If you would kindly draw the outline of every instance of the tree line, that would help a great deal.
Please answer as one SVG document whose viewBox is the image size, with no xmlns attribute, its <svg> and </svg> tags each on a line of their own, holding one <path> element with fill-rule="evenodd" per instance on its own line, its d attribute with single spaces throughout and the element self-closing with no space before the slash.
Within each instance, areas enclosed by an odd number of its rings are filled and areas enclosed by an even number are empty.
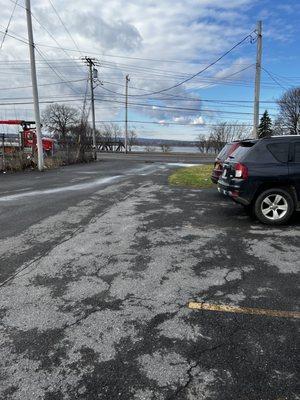
<svg viewBox="0 0 300 400">
<path fill-rule="evenodd" d="M 268 137 L 275 135 L 300 135 L 300 87 L 290 89 L 284 93 L 280 99 L 276 102 L 278 106 L 278 115 L 273 122 L 267 110 L 262 115 L 258 129 L 258 134 L 259 138 Z M 199 134 L 197 145 L 200 152 L 205 153 L 213 152 L 214 153 L 218 153 L 227 142 L 245 139 L 251 137 L 252 131 L 251 127 L 237 122 L 221 122 L 215 126 L 213 126 L 208 136 L 203 134 Z"/>
<path fill-rule="evenodd" d="M 42 114 L 42 122 L 51 136 L 55 138 L 62 147 L 66 144 L 76 144 L 90 142 L 92 135 L 92 128 L 88 120 L 87 114 L 78 108 L 67 106 L 68 105 L 54 103 L 46 107 Z M 112 123 L 103 123 L 96 131 L 96 138 L 103 143 L 108 142 L 116 142 L 124 138 L 124 131 L 118 124 Z M 135 144 L 137 136 L 136 130 L 132 128 L 128 130 L 128 147 L 130 152 L 132 146 Z"/>
</svg>

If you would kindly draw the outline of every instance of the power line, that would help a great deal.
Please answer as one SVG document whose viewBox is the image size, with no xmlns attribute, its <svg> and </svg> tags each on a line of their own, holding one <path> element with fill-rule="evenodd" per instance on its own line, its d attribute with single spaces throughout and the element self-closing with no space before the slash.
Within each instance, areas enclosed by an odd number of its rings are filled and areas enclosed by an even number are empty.
<svg viewBox="0 0 300 400">
<path fill-rule="evenodd" d="M 255 32 L 256 31 L 253 31 L 245 37 L 224 53 L 214 61 L 207 65 L 207 66 L 191 76 L 174 85 L 171 86 L 151 93 L 149 93 L 142 95 L 135 95 L 138 96 L 143 96 L 156 94 L 165 92 L 178 87 L 190 81 L 204 72 L 210 68 L 230 53 L 248 39 L 252 37 L 251 34 Z"/>
<path fill-rule="evenodd" d="M 153 109 L 151 105 L 146 105 L 142 103 L 129 103 L 133 106 L 137 107 L 150 108 L 154 111 L 179 112 L 183 112 L 187 111 L 189 112 L 194 111 L 192 112 L 207 113 L 205 112 L 222 114 L 247 115 L 251 115 L 251 113 L 235 112 L 226 111 L 209 109 L 198 110 L 198 109 L 187 109 L 179 107 L 178 108 L 174 107 L 168 107 L 160 106 L 162 107 L 157 107 Z M 79 102 L 84 100 L 84 97 L 73 98 L 69 99 L 64 97 L 62 98 L 54 96 L 52 100 L 41 100 L 40 103 L 45 104 L 75 102 Z M 7 103 L 0 103 L 0 105 L 10 106 L 13 105 L 25 105 L 32 104 L 32 102 L 11 102 Z M 101 99 L 101 103 L 105 102 L 106 103 L 113 103 L 122 105 L 126 102 L 109 100 L 105 99 Z M 222 118 L 222 116 L 218 115 L 218 118 Z M 49 99 L 49 96 L 47 96 L 46 99 Z M 19 101 L 23 98 L 18 98 Z M 94 100 L 99 100 L 98 98 Z"/>
<path fill-rule="evenodd" d="M 69 59 L 73 61 L 74 65 L 76 65 L 76 67 L 80 69 L 79 63 L 78 65 L 77 65 L 72 58 L 67 52 L 60 44 L 48 29 L 32 14 L 34 13 L 31 13 L 31 14 L 34 19 L 48 34 L 52 39 L 58 46 L 69 58 Z"/>
<path fill-rule="evenodd" d="M 191 73 L 183 73 L 180 71 L 169 70 L 158 68 L 153 68 L 142 66 L 125 64 L 121 63 L 115 63 L 109 62 L 104 60 L 101 65 L 105 68 L 118 69 L 122 69 L 127 71 L 125 72 L 131 72 L 140 73 L 147 72 L 148 75 L 152 75 L 166 77 L 181 79 L 185 78 L 190 77 Z M 233 67 L 246 66 L 250 65 L 248 64 L 250 63 L 239 63 L 235 65 L 233 63 Z"/>
<path fill-rule="evenodd" d="M 37 45 L 35 48 L 39 55 L 40 55 L 50 68 L 55 74 L 56 76 L 64 82 L 67 82 L 55 69 L 47 60 L 44 56 L 40 49 L 37 48 Z M 67 84 L 74 93 L 79 94 L 76 89 L 74 89 L 72 85 L 68 83 Z"/>
<path fill-rule="evenodd" d="M 219 112 L 229 114 L 252 115 L 254 113 L 250 112 L 243 112 L 225 111 L 210 109 L 190 108 L 181 107 L 165 106 L 156 104 L 138 103 L 129 102 L 128 105 L 135 106 L 149 107 L 153 110 L 157 109 L 166 110 L 188 111 L 199 112 Z M 104 101 L 122 104 L 125 104 L 125 101 L 110 100 L 98 98 L 99 99 L 95 98 L 95 99 L 100 101 Z"/>
<path fill-rule="evenodd" d="M 176 84 L 161 90 L 154 92 L 150 93 L 152 94 L 156 94 L 164 92 L 175 88 L 193 79 L 214 65 L 227 55 L 237 47 L 249 38 L 253 37 L 251 36 L 254 31 L 248 35 L 236 44 L 230 49 L 208 65 L 200 71 L 187 78 Z M 150 95 L 151 94 L 146 94 L 144 95 L 139 95 L 142 96 Z"/>
<path fill-rule="evenodd" d="M 13 9 L 9 18 L 7 26 L 5 30 L 5 32 L 2 39 L 0 47 L 0 51 L 2 49 L 4 42 L 10 26 L 13 16 L 19 0 L 15 0 L 14 4 Z"/>
<path fill-rule="evenodd" d="M 106 57 L 117 58 L 133 60 L 148 61 L 167 63 L 181 63 L 185 64 L 188 62 L 185 60 L 176 60 L 153 58 L 147 58 L 131 56 L 118 55 L 105 53 L 99 54 L 99 52 L 95 52 L 84 50 L 85 53 L 88 53 L 92 55 L 96 55 L 100 57 Z M 67 51 L 78 52 L 80 53 L 84 51 L 80 49 L 75 42 L 75 47 L 77 47 L 77 49 L 73 49 L 63 48 Z M 55 46 L 52 46 L 44 44 L 38 44 L 43 47 L 56 48 Z M 193 62 L 189 62 L 189 64 L 192 64 L 199 65 L 199 62 L 195 61 Z M 16 2 L 13 0 L 9 0 L 12 4 Z M 19 4 L 18 5 L 19 7 L 23 8 L 25 7 Z M 210 61 L 208 60 L 202 59 L 202 62 L 206 61 Z M 255 32 L 254 30 L 249 36 L 251 37 L 251 34 Z"/>
<path fill-rule="evenodd" d="M 273 74 L 267 70 L 263 67 L 262 66 L 263 71 L 267 73 L 270 78 L 279 86 L 285 90 L 288 90 L 288 88 L 287 88 L 280 83 L 277 79 L 273 77 Z"/>
<path fill-rule="evenodd" d="M 77 102 L 81 100 L 82 99 L 65 99 L 63 100 L 55 100 L 43 101 L 39 101 L 40 104 L 51 104 L 56 103 L 73 102 Z M 22 105 L 30 105 L 34 103 L 31 101 L 27 101 L 29 102 L 16 102 L 4 103 L 0 103 L 0 105 L 5 106 Z"/>
<path fill-rule="evenodd" d="M 27 45 L 28 45 L 28 41 L 27 40 L 21 39 L 21 38 L 14 35 L 10 34 L 7 32 L 0 30 L 0 33 L 4 34 L 9 37 L 14 38 L 14 39 L 23 43 Z"/>
<path fill-rule="evenodd" d="M 75 83 L 79 82 L 86 81 L 86 79 L 77 79 L 79 80 L 74 80 L 64 81 L 41 84 L 38 84 L 39 87 L 46 86 L 56 85 L 70 83 Z M 23 89 L 30 88 L 33 86 L 29 85 L 24 86 L 12 87 L 0 88 L 0 90 L 10 90 Z"/>
<path fill-rule="evenodd" d="M 210 99 L 202 98 L 186 97 L 178 95 L 172 94 L 167 94 L 168 97 L 160 98 L 162 97 L 156 98 L 152 98 L 154 99 L 148 98 L 148 100 L 155 100 L 166 101 L 164 100 L 173 101 L 181 101 L 179 100 L 186 101 L 205 102 L 226 103 L 234 103 L 231 105 L 235 106 L 235 103 L 252 103 L 255 101 L 253 100 L 245 100 L 223 99 Z M 100 82 L 123 87 L 126 86 L 119 83 L 102 80 L 103 81 Z M 266 103 L 277 104 L 278 102 L 279 101 L 271 100 L 262 100 L 261 103 Z M 146 89 L 139 88 L 131 86 L 132 89 L 138 90 L 145 91 Z M 119 94 L 115 92 L 114 94 Z"/>
<path fill-rule="evenodd" d="M 150 99 L 152 98 L 146 99 L 150 101 L 154 100 L 157 101 L 157 100 L 162 101 L 173 101 L 204 102 L 221 104 L 227 106 L 235 107 L 239 104 L 239 107 L 253 107 L 250 105 L 243 105 L 246 103 L 253 103 L 253 100 L 243 100 L 221 99 L 214 99 L 198 98 L 200 99 L 185 97 L 176 96 L 173 98 L 169 97 L 163 98 L 156 98 Z M 64 84 L 69 83 L 74 83 L 86 81 L 86 78 L 81 79 L 55 82 L 41 84 L 37 85 L 40 87 L 56 85 Z M 0 91 L 11 90 L 15 90 L 22 89 L 31 88 L 31 85 L 27 85 L 23 86 L 9 87 L 4 87 L 0 88 Z M 283 103 L 282 101 L 268 100 L 263 100 L 259 103 L 272 104 Z M 11 99 L 17 99 L 12 97 L 11 97 Z M 111 83 L 107 82 L 103 81 L 105 83 Z M 151 105 L 153 104 L 148 104 Z"/>
<path fill-rule="evenodd" d="M 81 54 L 83 57 L 83 55 L 76 42 L 70 32 L 60 16 L 60 15 L 54 6 L 51 0 L 48 0 L 51 6 L 58 18 L 65 30 L 69 36 L 71 40 L 77 49 Z"/>
<path fill-rule="evenodd" d="M 223 77 L 218 80 L 226 79 L 226 78 L 234 76 L 248 69 L 254 65 L 255 64 L 251 64 L 244 68 L 242 68 L 242 69 L 224 77 Z M 128 96 L 133 97 L 143 97 L 149 95 L 158 94 L 163 92 L 166 90 L 163 90 L 159 91 L 150 93 L 142 94 L 131 94 Z M 124 96 L 124 94 L 122 93 L 116 92 L 101 86 L 101 88 L 105 90 L 114 94 Z M 137 90 L 143 90 L 140 88 L 133 88 Z M 191 77 L 190 77 L 189 80 L 193 78 Z M 124 85 L 119 85 L 122 86 Z M 194 76 L 196 76 L 195 74 Z"/>
<path fill-rule="evenodd" d="M 208 85 L 204 86 L 201 87 L 203 88 L 211 86 L 215 84 L 221 80 L 223 80 L 223 84 L 228 84 L 238 86 L 238 81 L 234 81 L 234 84 L 228 81 L 229 82 L 225 82 L 224 79 L 226 79 L 229 77 L 220 78 L 219 80 L 216 77 L 212 78 L 206 78 L 206 80 L 209 79 L 213 79 L 216 81 Z M 8 35 L 24 43 L 28 43 L 19 37 L 12 35 Z M 280 85 L 283 89 L 283 86 L 276 80 L 271 76 L 270 76 L 272 80 L 277 84 L 275 85 Z M 52 36 L 53 40 L 56 40 L 50 32 L 46 30 L 49 34 L 50 35 Z M 45 30 L 45 27 L 37 20 L 37 21 Z M 117 93 L 115 94 L 123 95 L 123 93 Z M 60 46 L 59 48 L 64 51 L 64 49 Z M 144 96 L 148 95 L 147 93 L 140 96 Z M 78 69 L 78 64 L 77 66 L 75 62 L 75 64 Z M 71 57 L 71 61 L 73 62 L 73 60 Z M 242 85 L 245 86 L 244 82 Z M 20 6 L 23 8 L 25 7 Z"/>
<path fill-rule="evenodd" d="M 67 52 L 60 44 L 52 34 L 38 19 L 31 11 L 30 13 L 31 15 L 34 20 L 40 25 L 42 29 L 44 29 L 47 33 L 57 45 L 58 47 L 58 49 L 62 50 L 68 57 L 69 59 L 73 61 L 72 57 L 67 53 Z M 15 4 L 17 7 L 17 5 L 22 8 L 26 10 L 26 9 L 27 8 L 20 4 Z M 78 69 L 79 67 L 79 65 L 75 64 Z M 53 4 L 51 4 L 53 7 L 54 8 Z M 48 1 L 52 2 L 50 0 Z M 62 20 L 61 22 L 63 23 Z M 13 0 L 9 0 L 11 1 Z M 13 37 L 12 35 L 11 37 Z M 18 0 L 17 1 L 18 3 Z M 37 43 L 36 44 L 37 46 Z"/>
<path fill-rule="evenodd" d="M 170 125 L 189 126 L 194 127 L 199 126 L 203 127 L 210 126 L 221 126 L 221 124 L 216 124 L 202 123 L 204 124 L 197 123 L 193 124 L 189 123 L 184 123 L 170 122 L 164 121 L 162 122 L 152 121 L 128 120 L 130 121 L 127 122 L 131 123 L 150 124 L 161 125 L 159 126 Z M 96 121 L 96 123 L 124 123 L 124 120 L 98 120 L 100 121 Z M 251 127 L 254 125 L 250 124 L 227 124 L 227 126 L 234 126 Z"/>
</svg>

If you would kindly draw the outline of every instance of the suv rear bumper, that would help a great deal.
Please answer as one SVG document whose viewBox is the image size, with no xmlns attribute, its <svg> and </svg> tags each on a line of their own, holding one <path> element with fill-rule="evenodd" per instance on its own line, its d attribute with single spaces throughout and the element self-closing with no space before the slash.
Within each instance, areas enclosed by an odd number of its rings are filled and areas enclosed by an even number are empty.
<svg viewBox="0 0 300 400">
<path fill-rule="evenodd" d="M 240 191 L 240 186 L 230 185 L 225 183 L 223 180 L 221 183 L 219 179 L 218 186 L 218 191 L 223 194 L 232 198 L 234 201 L 243 205 L 248 205 L 252 202 L 251 201 L 243 196 Z"/>
</svg>

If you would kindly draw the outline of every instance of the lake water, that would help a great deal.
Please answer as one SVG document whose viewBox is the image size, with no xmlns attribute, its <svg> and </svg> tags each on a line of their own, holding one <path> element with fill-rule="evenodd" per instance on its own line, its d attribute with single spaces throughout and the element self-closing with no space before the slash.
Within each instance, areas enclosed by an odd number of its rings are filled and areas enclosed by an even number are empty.
<svg viewBox="0 0 300 400">
<path fill-rule="evenodd" d="M 186 147 L 178 146 L 171 146 L 169 152 L 180 153 L 200 153 L 197 147 L 195 146 Z M 151 152 L 157 152 L 161 153 L 162 151 L 161 147 L 159 146 L 148 146 L 150 147 L 144 146 L 132 146 L 132 151 L 135 152 L 146 152 L 148 151 L 146 150 L 151 148 Z"/>
</svg>

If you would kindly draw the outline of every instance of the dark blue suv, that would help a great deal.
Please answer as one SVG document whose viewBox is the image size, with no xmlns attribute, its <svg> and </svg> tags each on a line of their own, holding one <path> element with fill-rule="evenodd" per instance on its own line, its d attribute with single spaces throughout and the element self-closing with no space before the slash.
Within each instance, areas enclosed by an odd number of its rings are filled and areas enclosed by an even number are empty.
<svg viewBox="0 0 300 400">
<path fill-rule="evenodd" d="M 235 201 L 243 205 L 254 213 L 260 221 L 267 224 L 278 225 L 286 223 L 295 211 L 300 211 L 300 136 L 273 136 L 273 137 L 254 140 L 249 140 L 242 142 L 240 146 L 229 156 L 224 165 L 223 173 L 218 183 L 218 190 L 224 194 L 229 196 Z"/>
</svg>

